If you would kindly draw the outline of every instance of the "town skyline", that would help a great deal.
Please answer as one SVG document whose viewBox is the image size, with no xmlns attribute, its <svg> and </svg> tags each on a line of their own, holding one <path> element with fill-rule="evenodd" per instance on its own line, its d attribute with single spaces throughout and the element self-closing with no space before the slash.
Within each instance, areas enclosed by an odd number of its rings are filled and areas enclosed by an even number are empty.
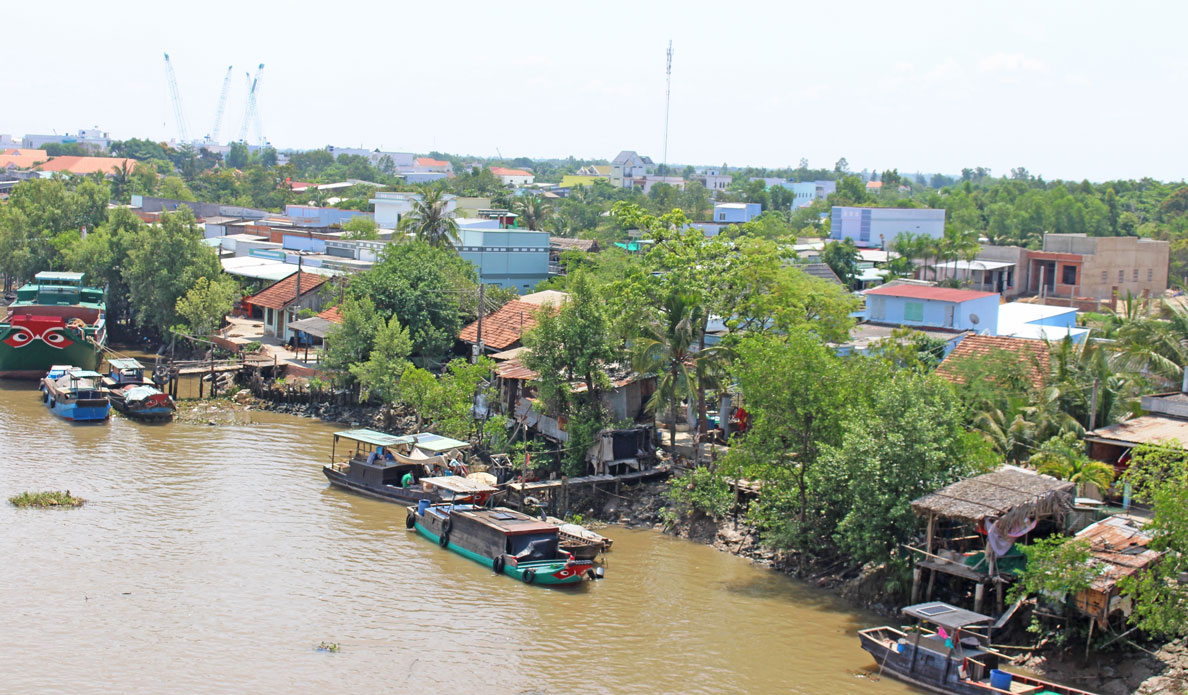
<svg viewBox="0 0 1188 695">
<path fill-rule="evenodd" d="M 226 67 L 235 66 L 220 139 L 238 136 L 245 109 L 244 73 L 264 62 L 260 104 L 264 133 L 278 149 L 314 149 L 327 145 L 482 157 L 609 158 L 621 150 L 634 150 L 660 161 L 664 142 L 665 48 L 673 40 L 672 108 L 668 150 L 670 163 L 794 168 L 803 156 L 813 168 L 830 168 L 843 156 L 856 169 L 957 173 L 964 167 L 986 166 L 999 176 L 1018 166 L 1049 179 L 1183 178 L 1188 146 L 1165 138 L 1184 99 L 1177 84 L 1185 62 L 1172 33 L 1185 9 L 1171 5 L 1139 7 L 1122 12 L 1065 3 L 985 9 L 923 4 L 909 14 L 872 4 L 843 8 L 742 8 L 733 15 L 705 6 L 631 6 L 613 3 L 594 16 L 578 8 L 556 8 L 506 21 L 497 8 L 465 6 L 443 26 L 430 8 L 357 8 L 372 20 L 332 28 L 315 50 L 292 37 L 310 34 L 311 15 L 213 3 L 206 40 L 184 42 L 162 29 L 186 21 L 180 10 L 129 3 L 122 12 L 89 18 L 94 33 L 151 38 L 113 44 L 98 54 L 85 42 L 68 43 L 0 79 L 11 104 L 0 130 L 15 135 L 99 127 L 119 137 L 177 138 L 161 52 L 172 56 L 191 138 L 210 132 Z M 29 6 L 9 8 L 14 25 L 34 25 L 38 18 Z M 10 37 L 14 51 L 38 51 L 35 32 Z M 217 21 L 233 16 L 251 41 Z M 507 24 L 508 34 L 493 37 L 489 29 Z M 349 55 L 332 49 L 349 44 Z"/>
</svg>

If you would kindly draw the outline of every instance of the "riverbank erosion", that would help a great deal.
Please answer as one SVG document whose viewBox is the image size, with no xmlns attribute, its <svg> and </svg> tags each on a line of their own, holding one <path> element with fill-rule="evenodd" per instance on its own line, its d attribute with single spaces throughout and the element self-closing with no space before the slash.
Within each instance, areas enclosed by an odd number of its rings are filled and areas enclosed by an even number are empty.
<svg viewBox="0 0 1188 695">
<path fill-rule="evenodd" d="M 751 560 L 756 565 L 776 571 L 835 594 L 855 606 L 884 616 L 892 625 L 900 622 L 899 608 L 906 602 L 905 587 L 884 566 L 862 565 L 841 557 L 800 557 L 765 545 L 760 530 L 741 515 L 718 519 L 696 510 L 673 514 L 665 493 L 676 479 L 624 487 L 617 496 L 604 495 L 579 501 L 585 506 L 574 508 L 587 518 L 632 527 L 647 527 Z M 1087 660 L 1082 645 L 1061 648 L 1045 643 L 1034 645 L 1018 644 L 1020 649 L 1005 649 L 1016 665 L 1045 677 L 1105 695 L 1188 695 L 1188 638 L 1181 638 L 1162 645 L 1137 645 L 1117 643 L 1113 650 L 1092 652 Z"/>
</svg>

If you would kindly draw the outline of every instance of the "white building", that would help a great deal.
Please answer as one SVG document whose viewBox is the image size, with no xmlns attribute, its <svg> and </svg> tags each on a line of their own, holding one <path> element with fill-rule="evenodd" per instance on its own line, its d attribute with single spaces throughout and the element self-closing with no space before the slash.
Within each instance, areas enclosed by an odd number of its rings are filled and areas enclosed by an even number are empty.
<svg viewBox="0 0 1188 695">
<path fill-rule="evenodd" d="M 714 223 L 739 224 L 750 221 L 761 214 L 762 206 L 757 203 L 719 203 L 714 206 Z"/>
<path fill-rule="evenodd" d="M 379 227 L 386 229 L 395 229 L 403 216 L 412 211 L 414 202 L 422 200 L 421 194 L 402 192 L 378 192 L 369 201 L 374 207 L 375 220 Z M 442 197 L 446 202 L 446 216 L 454 216 L 457 202 L 455 195 L 447 194 Z"/>
<path fill-rule="evenodd" d="M 617 187 L 624 188 L 632 187 L 634 179 L 645 177 L 655 171 L 655 165 L 649 157 L 642 157 L 634 151 L 622 151 L 611 161 L 611 184 Z"/>
<path fill-rule="evenodd" d="M 704 184 L 706 188 L 712 192 L 719 191 L 723 191 L 728 187 L 732 180 L 732 176 L 728 174 L 723 174 L 718 168 L 704 168 L 697 170 L 692 178 L 695 180 L 699 180 Z"/>
<path fill-rule="evenodd" d="M 499 177 L 503 185 L 518 186 L 524 186 L 532 184 L 535 179 L 534 174 L 528 171 L 519 169 L 512 169 L 494 166 L 489 169 L 495 176 Z"/>
<path fill-rule="evenodd" d="M 899 234 L 907 232 L 935 239 L 941 239 L 944 233 L 945 213 L 944 209 L 846 207 L 834 205 L 832 212 L 830 238 L 834 240 L 851 239 L 859 246 L 884 248 L 892 244 Z"/>
</svg>

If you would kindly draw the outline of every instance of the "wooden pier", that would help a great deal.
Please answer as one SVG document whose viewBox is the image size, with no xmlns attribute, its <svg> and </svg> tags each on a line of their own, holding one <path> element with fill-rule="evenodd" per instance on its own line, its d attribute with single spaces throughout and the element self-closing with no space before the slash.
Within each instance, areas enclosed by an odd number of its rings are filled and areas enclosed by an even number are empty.
<svg viewBox="0 0 1188 695">
<path fill-rule="evenodd" d="M 510 482 L 505 484 L 505 488 L 516 491 L 517 495 L 507 501 L 523 509 L 525 498 L 530 496 L 547 497 L 550 504 L 554 506 L 554 513 L 564 514 L 569 509 L 569 492 L 571 488 L 590 488 L 590 492 L 596 496 L 601 492 L 618 496 L 623 483 L 631 484 L 657 478 L 667 477 L 671 473 L 672 465 L 665 464 L 658 466 L 619 475 L 604 474 L 573 477 L 563 476 L 557 479 L 536 481 L 526 483 Z"/>
</svg>

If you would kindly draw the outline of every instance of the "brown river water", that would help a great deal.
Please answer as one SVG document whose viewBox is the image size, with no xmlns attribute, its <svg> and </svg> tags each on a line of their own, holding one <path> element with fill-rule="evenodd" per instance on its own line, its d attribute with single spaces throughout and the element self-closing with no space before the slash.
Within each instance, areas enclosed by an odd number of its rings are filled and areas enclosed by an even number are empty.
<svg viewBox="0 0 1188 695">
<path fill-rule="evenodd" d="M 498 575 L 405 531 L 403 508 L 330 489 L 321 472 L 336 425 L 295 417 L 250 411 L 239 425 L 139 424 L 115 415 L 104 425 L 74 425 L 56 418 L 42 405 L 32 383 L 0 381 L 0 498 L 24 491 L 68 489 L 88 502 L 76 510 L 22 510 L 0 503 L 0 693 L 474 692 L 479 693 L 850 693 L 876 695 L 917 692 L 887 677 L 873 680 L 874 661 L 859 648 L 855 631 L 879 621 L 824 593 L 710 548 L 651 531 L 609 527 L 615 546 L 605 559 L 607 579 L 572 590 L 529 586 Z M 337 654 L 316 650 L 320 642 L 341 644 Z"/>
</svg>

